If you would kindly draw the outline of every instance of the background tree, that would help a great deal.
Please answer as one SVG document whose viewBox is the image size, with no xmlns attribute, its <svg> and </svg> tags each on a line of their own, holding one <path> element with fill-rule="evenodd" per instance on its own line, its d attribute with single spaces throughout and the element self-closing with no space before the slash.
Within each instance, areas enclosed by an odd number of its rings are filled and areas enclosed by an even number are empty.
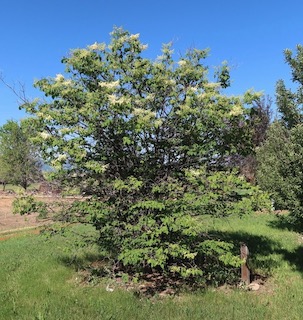
<svg viewBox="0 0 303 320">
<path fill-rule="evenodd" d="M 236 155 L 235 159 L 232 162 L 234 166 L 239 166 L 241 174 L 251 183 L 255 184 L 256 182 L 257 161 L 256 156 L 256 151 L 259 146 L 261 146 L 266 139 L 268 130 L 270 126 L 271 118 L 271 98 L 262 96 L 263 97 L 253 102 L 250 112 L 247 118 L 247 121 L 251 131 L 251 141 L 252 145 L 250 154 L 246 155 Z"/>
<path fill-rule="evenodd" d="M 258 169 L 257 178 L 259 185 L 265 190 L 270 190 L 274 203 L 275 209 L 286 209 L 294 206 L 294 202 L 296 198 L 296 192 L 294 187 L 300 180 L 299 176 L 296 177 L 298 169 L 296 171 L 294 160 L 296 156 L 294 153 L 294 146 L 292 142 L 291 134 L 289 130 L 283 126 L 282 122 L 275 121 L 271 126 L 268 132 L 267 138 L 263 145 L 259 148 L 257 150 Z"/>
<path fill-rule="evenodd" d="M 204 239 L 198 217 L 201 213 L 221 216 L 235 212 L 240 214 L 267 204 L 267 200 L 256 187 L 252 187 L 230 170 L 227 163 L 234 154 L 246 155 L 251 151 L 251 128 L 247 121 L 249 109 L 243 108 L 260 97 L 249 91 L 243 96 L 228 97 L 220 92 L 229 84 L 228 66 L 224 65 L 217 73 L 217 82 L 210 82 L 207 77 L 208 69 L 203 63 L 209 51 L 194 49 L 190 50 L 176 62 L 173 58 L 173 51 L 170 45 L 164 45 L 160 56 L 154 61 L 144 58 L 143 51 L 147 48 L 139 40 L 139 35 L 134 35 L 117 27 L 112 33 L 112 39 L 109 45 L 96 43 L 84 49 L 74 50 L 63 62 L 66 66 L 66 75 L 59 74 L 54 78 L 48 78 L 37 81 L 35 85 L 44 92 L 48 100 L 25 104 L 26 110 L 33 116 L 31 120 L 37 134 L 35 141 L 39 143 L 45 160 L 54 168 L 53 175 L 64 183 L 81 187 L 84 195 L 92 195 L 84 201 L 75 202 L 72 209 L 64 215 L 64 219 L 92 224 L 100 231 L 99 244 L 116 266 L 125 271 L 142 273 L 156 271 L 185 278 L 202 276 L 208 265 L 239 265 L 238 252 L 235 257 L 230 252 L 232 245 L 215 239 Z"/>
<path fill-rule="evenodd" d="M 0 156 L 1 168 L 0 170 L 1 178 L 8 183 L 11 183 L 22 186 L 26 190 L 31 183 L 41 178 L 41 166 L 42 162 L 38 156 L 37 149 L 30 140 L 30 129 L 24 121 L 20 123 L 10 120 L 0 128 Z"/>
<path fill-rule="evenodd" d="M 302 130 L 303 75 L 303 47 L 298 45 L 295 57 L 292 51 L 288 49 L 284 51 L 285 59 L 291 69 L 293 83 L 298 86 L 296 90 L 287 89 L 282 79 L 278 81 L 276 87 L 276 102 L 281 118 L 272 124 L 268 132 L 268 138 L 258 150 L 257 154 L 258 168 L 257 178 L 258 182 L 263 189 L 270 192 L 276 209 L 289 209 L 297 222 L 303 221 L 303 203 L 302 184 L 303 178 L 302 174 L 303 170 L 302 156 L 303 152 Z"/>
<path fill-rule="evenodd" d="M 10 181 L 10 174 L 8 166 L 10 166 L 9 165 L 1 155 L 0 158 L 0 183 L 1 183 L 3 187 L 3 191 L 5 191 L 6 184 Z"/>
<path fill-rule="evenodd" d="M 302 119 L 303 87 L 303 48 L 301 44 L 296 47 L 296 54 L 294 57 L 292 50 L 288 49 L 284 50 L 285 61 L 291 67 L 292 81 L 298 87 L 294 93 L 291 89 L 287 89 L 283 80 L 278 80 L 276 87 L 276 103 L 279 111 L 281 115 L 281 119 L 284 124 L 287 128 L 292 128 L 298 124 L 302 123 Z"/>
</svg>

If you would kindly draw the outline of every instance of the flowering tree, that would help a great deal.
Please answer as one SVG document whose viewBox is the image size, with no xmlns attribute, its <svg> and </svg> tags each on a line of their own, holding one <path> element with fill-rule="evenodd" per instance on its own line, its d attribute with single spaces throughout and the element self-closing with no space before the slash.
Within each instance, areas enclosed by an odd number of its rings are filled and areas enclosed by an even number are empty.
<svg viewBox="0 0 303 320">
<path fill-rule="evenodd" d="M 109 256 L 124 270 L 141 272 L 158 271 L 177 274 L 186 277 L 201 276 L 206 265 L 205 257 L 217 251 L 221 253 L 220 263 L 240 263 L 238 258 L 227 259 L 230 248 L 228 244 L 202 241 L 197 216 L 204 213 L 223 215 L 232 211 L 241 212 L 255 209 L 260 192 L 257 188 L 253 189 L 233 173 L 224 172 L 213 175 L 212 171 L 228 167 L 230 157 L 236 154 L 246 154 L 250 152 L 250 127 L 247 122 L 245 105 L 258 97 L 249 91 L 242 97 L 227 97 L 221 92 L 229 83 L 228 65 L 224 65 L 216 71 L 217 81 L 212 83 L 208 79 L 208 68 L 202 63 L 209 51 L 194 49 L 190 50 L 175 63 L 170 45 L 163 45 L 162 54 L 155 61 L 145 58 L 142 52 L 148 47 L 140 42 L 138 34 L 134 35 L 117 27 L 112 33 L 112 39 L 109 45 L 96 43 L 84 49 L 75 49 L 63 62 L 66 66 L 66 75 L 59 74 L 54 78 L 41 79 L 34 84 L 46 94 L 46 101 L 25 104 L 26 111 L 33 115 L 32 120 L 37 130 L 36 142 L 40 144 L 45 159 L 55 170 L 53 174 L 67 184 L 79 186 L 84 195 L 91 195 L 86 200 L 74 204 L 74 208 L 69 213 L 69 218 L 91 223 L 100 231 L 99 244 L 107 250 Z"/>
</svg>

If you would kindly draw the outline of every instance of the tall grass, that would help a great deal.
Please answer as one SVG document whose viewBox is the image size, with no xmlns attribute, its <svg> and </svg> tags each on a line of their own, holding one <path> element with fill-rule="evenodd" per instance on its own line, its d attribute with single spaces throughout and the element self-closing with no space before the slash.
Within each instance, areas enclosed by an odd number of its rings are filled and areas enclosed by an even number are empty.
<svg viewBox="0 0 303 320">
<path fill-rule="evenodd" d="M 137 296 L 132 292 L 113 286 L 114 292 L 106 291 L 108 280 L 103 280 L 94 285 L 81 282 L 81 274 L 74 262 L 85 264 L 85 259 L 99 255 L 95 247 L 84 249 L 75 255 L 72 244 L 65 237 L 59 236 L 47 240 L 43 237 L 26 233 L 0 242 L 0 319 L 67 319 L 71 320 L 108 319 L 216 319 L 302 319 L 303 311 L 303 251 L 299 234 L 286 228 L 274 215 L 267 214 L 239 217 L 232 217 L 226 220 L 215 220 L 209 217 L 203 218 L 207 229 L 235 242 L 242 241 L 246 242 L 251 252 L 251 266 L 254 273 L 268 276 L 267 280 L 257 292 L 226 288 L 213 288 L 193 293 L 183 293 L 175 297 L 149 299 Z"/>
</svg>

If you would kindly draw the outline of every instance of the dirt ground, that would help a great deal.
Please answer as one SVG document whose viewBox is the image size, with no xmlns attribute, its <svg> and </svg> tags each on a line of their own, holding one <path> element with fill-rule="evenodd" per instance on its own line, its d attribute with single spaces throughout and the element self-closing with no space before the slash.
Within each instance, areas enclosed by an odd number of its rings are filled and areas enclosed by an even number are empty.
<svg viewBox="0 0 303 320">
<path fill-rule="evenodd" d="M 15 197 L 14 195 L 9 195 L 0 193 L 0 234 L 15 230 L 29 228 L 39 226 L 45 224 L 45 222 L 37 220 L 37 214 L 33 214 L 21 216 L 22 215 L 14 214 L 12 212 L 12 203 Z M 50 197 L 46 197 L 40 196 L 38 200 L 45 201 L 51 201 Z"/>
</svg>

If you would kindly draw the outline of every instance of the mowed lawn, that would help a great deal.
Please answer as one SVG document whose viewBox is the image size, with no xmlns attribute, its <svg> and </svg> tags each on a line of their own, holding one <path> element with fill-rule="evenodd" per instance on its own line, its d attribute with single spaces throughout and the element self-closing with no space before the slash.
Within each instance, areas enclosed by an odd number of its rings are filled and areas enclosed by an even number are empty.
<svg viewBox="0 0 303 320">
<path fill-rule="evenodd" d="M 71 320 L 108 319 L 230 319 L 302 319 L 303 311 L 303 239 L 300 234 L 288 229 L 286 224 L 273 214 L 256 214 L 239 218 L 233 217 L 223 220 L 216 220 L 209 217 L 203 217 L 205 229 L 219 234 L 224 238 L 239 243 L 243 241 L 248 245 L 251 253 L 250 265 L 254 272 L 264 279 L 258 291 L 248 291 L 241 288 L 232 289 L 228 287 L 212 288 L 194 293 L 183 292 L 176 296 L 163 298 L 159 297 L 147 298 L 139 296 L 116 285 L 113 281 L 104 279 L 100 281 L 95 278 L 88 282 L 83 282 L 83 272 L 80 267 L 96 259 L 98 253 L 96 248 L 86 248 L 76 252 L 72 244 L 64 236 L 58 236 L 48 239 L 44 236 L 27 233 L 19 233 L 0 242 L 0 319 L 67 319 Z"/>
</svg>

